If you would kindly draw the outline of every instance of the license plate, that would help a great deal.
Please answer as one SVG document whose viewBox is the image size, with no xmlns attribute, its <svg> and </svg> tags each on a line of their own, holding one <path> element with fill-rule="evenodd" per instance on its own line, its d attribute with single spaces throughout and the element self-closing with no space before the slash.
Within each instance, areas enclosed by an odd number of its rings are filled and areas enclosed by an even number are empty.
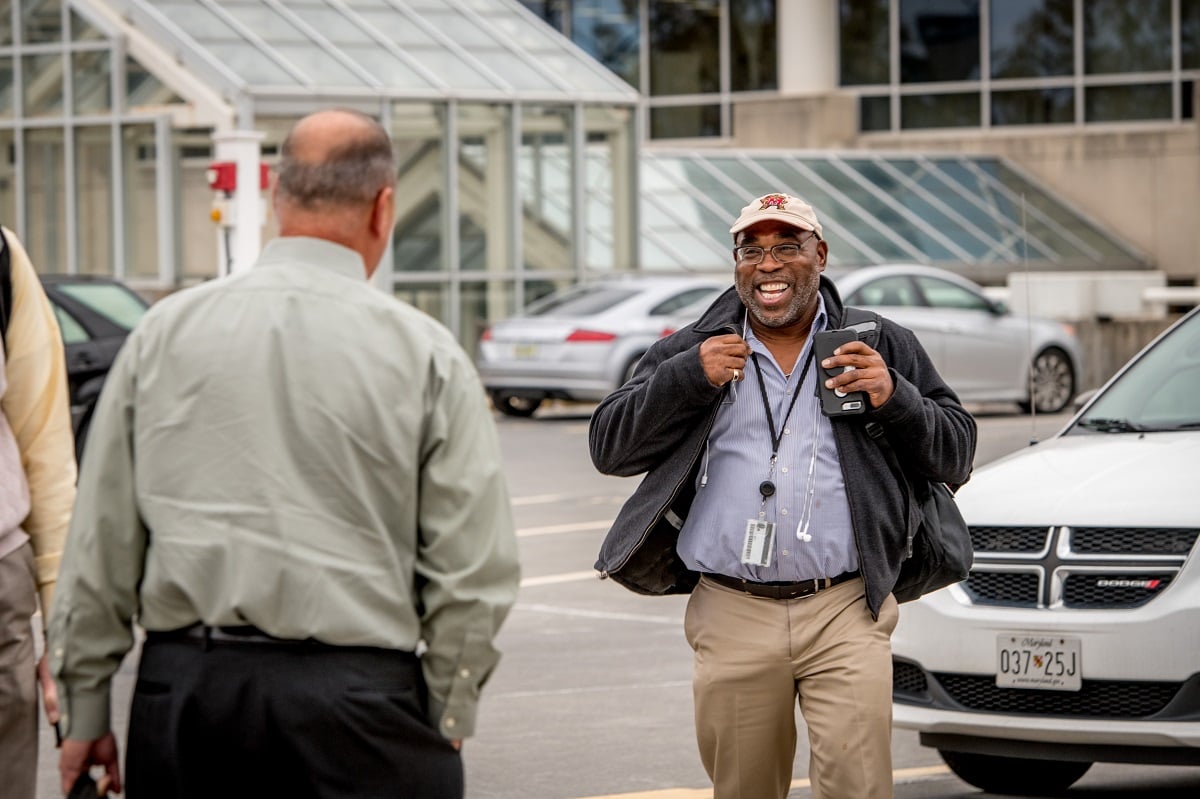
<svg viewBox="0 0 1200 799">
<path fill-rule="evenodd" d="M 997 637 L 997 660 L 996 685 L 1000 687 L 1068 691 L 1078 691 L 1082 688 L 1081 675 L 1081 652 L 1080 639 L 1076 637 L 1052 635 L 1041 633 L 1005 633 Z"/>
<path fill-rule="evenodd" d="M 538 352 L 538 348 L 536 344 L 528 343 L 519 343 L 514 346 L 514 357 L 524 359 L 535 358 Z"/>
</svg>

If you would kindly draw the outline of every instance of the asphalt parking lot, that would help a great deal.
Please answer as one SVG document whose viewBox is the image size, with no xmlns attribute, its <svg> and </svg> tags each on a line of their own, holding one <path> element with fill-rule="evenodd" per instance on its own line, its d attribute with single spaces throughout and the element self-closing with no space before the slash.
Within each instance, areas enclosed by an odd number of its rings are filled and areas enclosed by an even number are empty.
<svg viewBox="0 0 1200 799">
<path fill-rule="evenodd" d="M 523 574 L 521 595 L 500 636 L 503 660 L 485 691 L 477 734 L 464 745 L 469 798 L 474 799 L 702 799 L 712 796 L 695 748 L 692 730 L 691 653 L 682 635 L 683 597 L 647 598 L 597 578 L 592 566 L 602 536 L 638 480 L 601 476 L 592 469 L 587 452 L 588 406 L 553 404 L 531 420 L 497 416 L 520 543 Z M 1098 765 L 1069 794 L 1084 797 L 1194 797 L 1200 794 L 1200 769 Z M 933 751 L 919 746 L 914 734 L 900 731 L 893 738 L 898 797 L 988 797 L 951 776 Z M 1030 418 L 1003 406 L 972 407 L 981 425 L 978 465 L 1059 429 L 1067 415 Z M 58 797 L 53 737 L 47 728 L 42 740 L 39 799 Z M 123 731 L 135 664 L 130 657 L 115 681 L 114 723 Z M 790 799 L 812 796 L 807 780 L 807 753 L 802 732 Z"/>
</svg>

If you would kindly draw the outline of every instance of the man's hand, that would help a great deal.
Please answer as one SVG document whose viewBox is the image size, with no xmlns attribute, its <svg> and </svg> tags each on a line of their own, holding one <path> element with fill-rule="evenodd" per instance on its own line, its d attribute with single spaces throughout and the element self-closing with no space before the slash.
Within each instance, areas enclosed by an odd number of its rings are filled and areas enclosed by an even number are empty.
<svg viewBox="0 0 1200 799">
<path fill-rule="evenodd" d="M 750 347 L 741 336 L 734 334 L 726 334 L 709 338 L 700 345 L 700 360 L 706 376 L 710 383 L 715 386 L 722 386 L 731 381 L 744 379 L 746 360 L 750 353 Z"/>
<path fill-rule="evenodd" d="M 110 731 L 101 738 L 89 741 L 85 741 L 68 738 L 62 742 L 59 766 L 63 795 L 67 795 L 77 779 L 94 764 L 105 768 L 105 774 L 99 781 L 100 795 L 107 791 L 120 793 L 122 789 L 117 745 L 114 734 Z"/>
<path fill-rule="evenodd" d="M 44 709 L 48 722 L 52 725 L 58 723 L 60 716 L 58 698 L 56 685 L 50 673 L 47 657 L 44 653 L 37 663 L 37 676 L 41 687 Z"/>
<path fill-rule="evenodd" d="M 853 371 L 847 371 L 825 380 L 825 387 L 847 392 L 862 391 L 866 393 L 871 407 L 878 408 L 888 401 L 892 395 L 895 387 L 887 366 L 880 354 L 862 341 L 851 341 L 835 349 L 833 357 L 827 358 L 819 364 L 823 368 L 838 368 L 848 366 L 853 367 Z"/>
</svg>

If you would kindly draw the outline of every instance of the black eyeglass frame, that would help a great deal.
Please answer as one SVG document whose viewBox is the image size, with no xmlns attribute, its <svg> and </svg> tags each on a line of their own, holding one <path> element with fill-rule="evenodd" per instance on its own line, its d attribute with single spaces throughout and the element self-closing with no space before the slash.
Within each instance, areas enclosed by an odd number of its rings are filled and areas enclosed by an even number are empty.
<svg viewBox="0 0 1200 799">
<path fill-rule="evenodd" d="M 779 258 L 775 250 L 780 247 L 797 247 L 801 252 L 810 240 L 816 239 L 820 241 L 822 237 L 814 231 L 807 231 L 808 236 L 797 242 L 781 242 L 769 248 L 765 248 L 758 245 L 741 245 L 733 248 L 732 252 L 737 265 L 759 265 L 765 260 L 767 251 L 779 263 L 794 263 L 799 257 L 786 261 Z M 756 250 L 761 251 L 761 255 L 756 261 L 747 261 L 743 256 L 739 256 L 739 251 Z"/>
</svg>

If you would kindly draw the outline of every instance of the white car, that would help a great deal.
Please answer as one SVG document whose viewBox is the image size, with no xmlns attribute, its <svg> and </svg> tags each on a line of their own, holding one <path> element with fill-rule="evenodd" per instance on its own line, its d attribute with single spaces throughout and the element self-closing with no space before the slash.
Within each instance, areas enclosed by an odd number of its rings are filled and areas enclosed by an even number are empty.
<svg viewBox="0 0 1200 799">
<path fill-rule="evenodd" d="M 828 270 L 846 304 L 869 308 L 912 330 L 928 352 L 939 373 L 964 402 L 1016 402 L 1026 411 L 1052 414 L 1065 408 L 1078 391 L 1081 365 L 1080 347 L 1071 327 L 1054 320 L 1011 313 L 1004 306 L 986 297 L 978 285 L 952 271 L 919 265 L 882 265 L 848 270 L 833 268 Z"/>
<path fill-rule="evenodd" d="M 976 559 L 969 580 L 904 605 L 893 640 L 895 726 L 919 731 L 922 744 L 937 748 L 950 768 L 967 783 L 997 794 L 1042 795 L 1066 788 L 1096 761 L 1200 765 L 1200 559 L 1195 553 L 1200 532 L 1200 309 L 1195 309 L 1144 349 L 1090 399 L 1066 427 L 1052 438 L 980 468 L 956 496 L 971 531 Z"/>
</svg>

